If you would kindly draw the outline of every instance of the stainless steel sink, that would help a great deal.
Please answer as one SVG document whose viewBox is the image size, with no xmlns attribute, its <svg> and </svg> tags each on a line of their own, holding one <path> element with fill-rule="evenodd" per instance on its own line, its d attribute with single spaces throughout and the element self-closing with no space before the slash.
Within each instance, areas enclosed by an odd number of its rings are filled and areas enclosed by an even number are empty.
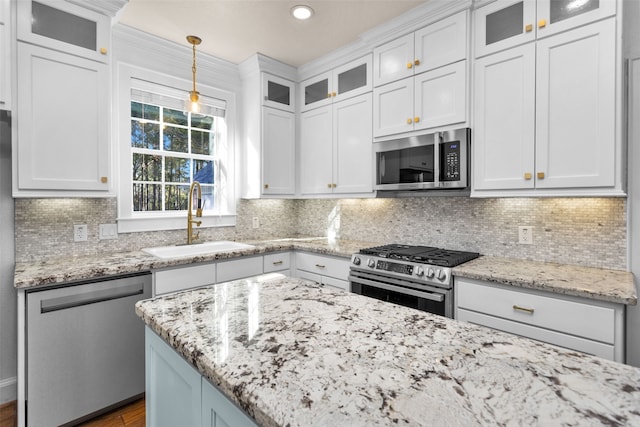
<svg viewBox="0 0 640 427">
<path fill-rule="evenodd" d="M 210 254 L 220 252 L 248 249 L 253 248 L 254 246 L 247 244 L 230 241 L 213 241 L 209 242 L 186 245 L 178 245 L 144 248 L 141 250 L 144 252 L 162 259 L 166 259 Z"/>
</svg>

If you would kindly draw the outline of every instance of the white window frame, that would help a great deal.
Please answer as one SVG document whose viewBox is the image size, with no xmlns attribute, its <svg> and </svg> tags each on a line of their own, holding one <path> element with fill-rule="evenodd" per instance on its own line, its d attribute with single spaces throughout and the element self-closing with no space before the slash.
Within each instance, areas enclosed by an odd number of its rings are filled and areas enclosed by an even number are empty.
<svg viewBox="0 0 640 427">
<path fill-rule="evenodd" d="M 117 69 L 115 111 L 116 123 L 115 144 L 118 160 L 117 164 L 118 190 L 118 233 L 186 229 L 187 211 L 165 211 L 161 212 L 133 211 L 132 190 L 131 110 L 131 89 L 156 88 L 160 94 L 174 95 L 183 89 L 185 100 L 192 83 L 178 78 L 127 64 L 119 63 Z M 235 173 L 235 149 L 236 145 L 235 128 L 235 94 L 208 86 L 198 84 L 198 91 L 205 97 L 221 100 L 226 103 L 225 121 L 227 125 L 227 146 L 217 146 L 219 157 L 225 172 L 216 177 L 218 184 L 216 200 L 218 208 L 215 212 L 204 208 L 201 227 L 235 226 L 236 222 Z"/>
</svg>

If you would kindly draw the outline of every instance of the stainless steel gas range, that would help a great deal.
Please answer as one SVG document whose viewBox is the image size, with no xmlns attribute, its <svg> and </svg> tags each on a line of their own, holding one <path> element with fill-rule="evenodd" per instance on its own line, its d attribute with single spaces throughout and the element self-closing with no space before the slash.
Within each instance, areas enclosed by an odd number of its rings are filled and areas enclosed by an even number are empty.
<svg viewBox="0 0 640 427">
<path fill-rule="evenodd" d="M 479 253 L 448 250 L 432 247 L 391 244 L 361 250 L 356 254 L 352 254 L 349 278 L 351 292 L 437 314 L 451 318 L 453 317 L 453 289 L 454 283 L 450 268 L 478 257 Z"/>
</svg>

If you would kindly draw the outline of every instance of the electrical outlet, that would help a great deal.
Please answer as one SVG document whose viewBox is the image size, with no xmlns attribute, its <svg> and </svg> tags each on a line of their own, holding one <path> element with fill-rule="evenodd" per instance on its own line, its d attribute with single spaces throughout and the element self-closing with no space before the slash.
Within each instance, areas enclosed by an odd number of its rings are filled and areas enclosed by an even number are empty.
<svg viewBox="0 0 640 427">
<path fill-rule="evenodd" d="M 533 242 L 533 227 L 529 226 L 518 226 L 518 243 L 520 244 L 531 245 Z"/>
<path fill-rule="evenodd" d="M 255 229 L 259 228 L 260 224 L 259 219 L 258 217 L 253 217 L 252 222 L 253 228 Z"/>
<path fill-rule="evenodd" d="M 76 242 L 87 241 L 88 239 L 88 231 L 86 223 L 81 225 L 74 225 L 74 241 Z"/>
</svg>

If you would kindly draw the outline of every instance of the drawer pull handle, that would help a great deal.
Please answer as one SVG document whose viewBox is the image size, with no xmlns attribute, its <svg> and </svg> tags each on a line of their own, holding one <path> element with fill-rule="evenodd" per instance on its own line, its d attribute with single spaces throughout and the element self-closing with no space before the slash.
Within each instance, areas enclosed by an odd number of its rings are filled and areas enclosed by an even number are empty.
<svg viewBox="0 0 640 427">
<path fill-rule="evenodd" d="M 317 264 L 314 265 L 318 268 L 321 268 L 322 269 L 326 267 L 325 265 Z"/>
<path fill-rule="evenodd" d="M 532 315 L 534 314 L 534 309 L 530 308 L 521 307 L 517 305 L 513 305 L 513 309 L 517 311 L 522 311 L 528 313 Z"/>
<path fill-rule="evenodd" d="M 274 260 L 273 265 L 279 265 L 283 264 L 283 261 L 275 261 Z"/>
</svg>

